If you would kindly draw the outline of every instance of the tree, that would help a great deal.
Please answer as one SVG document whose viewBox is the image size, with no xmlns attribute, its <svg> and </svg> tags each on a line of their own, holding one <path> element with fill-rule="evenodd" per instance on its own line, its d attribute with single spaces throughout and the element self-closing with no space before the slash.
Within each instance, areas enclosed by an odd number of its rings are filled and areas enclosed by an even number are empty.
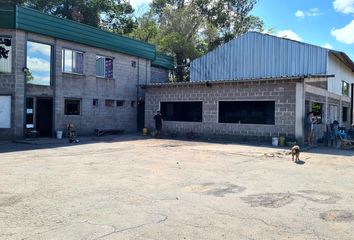
<svg viewBox="0 0 354 240">
<path fill-rule="evenodd" d="M 119 0 L 45 0 L 25 0 L 24 5 L 36 9 L 46 13 L 87 24 L 95 27 L 99 27 L 105 29 L 120 33 L 129 33 L 137 26 L 136 22 L 132 15 L 134 11 L 132 7 L 129 3 Z"/>
<path fill-rule="evenodd" d="M 233 38 L 241 35 L 250 30 L 263 31 L 263 22 L 257 17 L 249 14 L 256 2 L 256 0 L 175 0 L 154 0 L 150 5 L 151 9 L 148 14 L 138 19 L 138 29 L 134 30 L 132 36 L 157 45 L 158 50 L 176 57 L 177 66 L 176 71 L 177 81 L 188 81 L 187 74 L 189 70 L 188 65 L 189 61 L 194 59 L 207 52 L 212 50 L 221 44 L 229 41 Z"/>
</svg>

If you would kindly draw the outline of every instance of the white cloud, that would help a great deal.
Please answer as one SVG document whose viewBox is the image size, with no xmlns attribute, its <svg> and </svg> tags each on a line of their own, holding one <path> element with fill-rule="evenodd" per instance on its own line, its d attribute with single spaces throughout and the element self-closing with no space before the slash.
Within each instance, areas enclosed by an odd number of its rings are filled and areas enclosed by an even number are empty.
<svg viewBox="0 0 354 240">
<path fill-rule="evenodd" d="M 305 13 L 303 11 L 299 10 L 295 12 L 295 16 L 299 18 L 305 18 Z"/>
<path fill-rule="evenodd" d="M 43 59 L 38 58 L 34 58 L 28 57 L 27 60 L 27 66 L 30 70 L 32 72 L 50 72 L 50 62 Z"/>
<path fill-rule="evenodd" d="M 44 55 L 49 57 L 51 53 L 51 47 L 48 45 L 38 43 L 34 42 L 29 42 L 29 52 L 32 53 L 40 53 Z"/>
<path fill-rule="evenodd" d="M 322 45 L 323 48 L 332 49 L 333 49 L 333 46 L 329 43 L 324 43 L 326 44 Z"/>
<path fill-rule="evenodd" d="M 345 13 L 345 14 L 349 14 L 354 13 L 354 0 L 334 0 L 333 5 L 334 9 L 338 12 Z"/>
<path fill-rule="evenodd" d="M 310 17 L 314 17 L 320 15 L 321 13 L 319 9 L 320 8 L 313 8 L 311 9 L 310 9 L 306 11 L 298 10 L 295 12 L 295 16 L 299 18 L 305 18 L 306 16 Z"/>
<path fill-rule="evenodd" d="M 296 33 L 291 30 L 287 29 L 289 30 L 284 30 L 278 31 L 277 36 L 280 37 L 281 37 L 297 41 L 302 41 L 302 38 Z"/>
<path fill-rule="evenodd" d="M 354 44 L 354 20 L 352 20 L 351 23 L 350 23 L 342 28 L 338 29 L 332 29 L 331 31 L 331 35 L 335 37 L 337 41 L 348 44 Z"/>
</svg>

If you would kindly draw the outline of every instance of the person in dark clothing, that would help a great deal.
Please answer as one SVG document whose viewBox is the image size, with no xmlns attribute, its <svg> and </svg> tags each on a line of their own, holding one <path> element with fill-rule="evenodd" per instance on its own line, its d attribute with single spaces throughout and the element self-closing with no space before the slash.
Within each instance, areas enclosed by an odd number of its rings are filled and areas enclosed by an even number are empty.
<svg viewBox="0 0 354 240">
<path fill-rule="evenodd" d="M 307 141 L 309 146 L 313 146 L 313 138 L 314 122 L 314 114 L 313 112 L 309 112 L 308 115 L 305 120 L 305 130 L 307 137 Z"/>
<path fill-rule="evenodd" d="M 162 121 L 163 119 L 160 111 L 157 111 L 156 115 L 154 117 L 155 122 L 156 134 L 155 136 L 158 138 L 162 137 L 161 136 L 162 125 Z"/>
</svg>

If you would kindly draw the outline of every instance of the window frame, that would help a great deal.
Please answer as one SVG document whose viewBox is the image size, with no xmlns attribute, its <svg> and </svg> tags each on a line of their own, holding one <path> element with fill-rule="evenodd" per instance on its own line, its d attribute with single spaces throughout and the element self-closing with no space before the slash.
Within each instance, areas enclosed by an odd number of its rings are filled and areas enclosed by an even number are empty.
<svg viewBox="0 0 354 240">
<path fill-rule="evenodd" d="M 217 123 L 220 124 L 233 124 L 248 125 L 257 126 L 255 125 L 262 126 L 275 126 L 276 124 L 276 100 L 272 99 L 264 99 L 260 100 L 221 100 L 217 101 Z M 269 124 L 263 123 L 244 123 L 246 122 L 232 123 L 220 122 L 220 103 L 222 102 L 261 102 L 273 102 L 274 104 L 274 123 Z"/>
<path fill-rule="evenodd" d="M 349 98 L 350 88 L 350 84 L 347 82 L 343 80 L 342 81 L 342 95 L 344 96 L 348 96 Z M 345 93 L 345 86 L 344 88 L 345 84 L 347 86 L 346 91 Z"/>
<path fill-rule="evenodd" d="M 203 115 L 204 102 L 202 101 L 197 101 L 199 100 L 193 101 L 193 100 L 191 101 L 160 101 L 159 104 L 159 108 L 163 116 L 163 120 L 169 122 L 177 122 L 194 123 L 202 123 L 204 122 Z M 194 121 L 188 120 L 190 121 L 176 120 L 170 120 L 166 118 L 167 117 L 163 115 L 163 108 L 162 104 L 165 103 L 200 103 L 201 105 L 201 112 L 200 121 Z"/>
<path fill-rule="evenodd" d="M 0 128 L 1 129 L 7 129 L 7 130 L 12 128 L 12 124 L 13 116 L 12 117 L 13 111 L 12 107 L 13 103 L 13 97 L 12 95 L 0 94 L 0 97 L 6 99 L 10 101 L 7 101 L 9 104 L 8 114 L 3 115 L 1 116 L 5 119 L 3 123 L 5 125 L 1 125 Z M 3 116 L 8 116 L 7 120 L 5 123 L 6 118 Z"/>
<path fill-rule="evenodd" d="M 25 59 L 26 63 L 25 64 L 27 69 L 28 67 L 30 71 L 31 70 L 28 66 L 27 64 L 28 54 L 28 42 L 30 42 L 45 45 L 50 46 L 50 72 L 49 76 L 50 78 L 49 85 L 36 84 L 32 83 L 28 83 L 27 79 L 25 85 L 41 86 L 42 87 L 52 87 L 53 85 L 53 74 L 55 70 L 55 67 L 53 63 L 54 63 L 55 59 L 54 54 L 55 56 L 54 49 L 54 45 L 55 44 L 42 41 L 35 39 L 27 39 L 25 44 L 26 48 L 25 53 Z"/>
<path fill-rule="evenodd" d="M 63 47 L 62 50 L 62 73 L 70 74 L 83 75 L 84 75 L 85 69 L 84 70 L 85 64 L 85 58 L 84 56 L 85 52 L 69 48 Z M 73 69 L 73 63 L 71 67 L 72 71 L 70 72 L 65 70 L 65 50 L 71 51 L 72 53 L 72 64 L 74 61 L 74 52 L 77 53 L 82 54 L 82 59 L 83 57 L 82 64 L 82 73 L 78 72 L 74 72 Z"/>
<path fill-rule="evenodd" d="M 73 98 L 65 98 L 64 101 L 64 115 L 67 116 L 81 116 L 82 112 L 82 101 L 81 99 Z M 79 113 L 77 114 L 68 114 L 67 111 L 67 101 L 78 101 L 79 103 Z"/>
<path fill-rule="evenodd" d="M 11 74 L 13 71 L 13 56 L 12 58 L 13 52 L 13 38 L 12 36 L 0 35 L 0 38 L 5 39 L 10 39 L 10 46 L 5 46 L 5 44 L 3 44 L 5 48 L 6 47 L 10 47 L 8 57 L 6 60 L 11 59 L 9 60 L 10 64 L 10 71 L 0 71 L 0 74 Z"/>
<path fill-rule="evenodd" d="M 114 79 L 114 57 L 110 57 L 98 54 L 96 54 L 96 76 L 97 78 Z M 104 60 L 104 64 L 103 68 L 104 76 L 101 76 L 97 74 L 97 59 L 99 58 L 103 58 Z M 106 59 L 108 59 L 112 60 L 112 77 L 107 77 L 106 74 Z"/>
<path fill-rule="evenodd" d="M 113 99 L 105 99 L 105 107 L 114 107 L 115 105 L 115 100 Z M 107 104 L 110 103 L 112 104 Z"/>
</svg>

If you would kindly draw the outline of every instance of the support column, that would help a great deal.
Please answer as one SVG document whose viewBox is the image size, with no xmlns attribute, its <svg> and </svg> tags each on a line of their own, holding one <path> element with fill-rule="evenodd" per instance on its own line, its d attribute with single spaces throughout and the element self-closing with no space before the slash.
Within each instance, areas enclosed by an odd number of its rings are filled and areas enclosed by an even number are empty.
<svg viewBox="0 0 354 240">
<path fill-rule="evenodd" d="M 296 115 L 295 130 L 295 134 L 296 140 L 298 144 L 303 145 L 304 143 L 305 138 L 304 133 L 304 128 L 305 110 L 305 83 L 303 82 L 299 82 L 301 83 L 296 83 Z"/>
</svg>

